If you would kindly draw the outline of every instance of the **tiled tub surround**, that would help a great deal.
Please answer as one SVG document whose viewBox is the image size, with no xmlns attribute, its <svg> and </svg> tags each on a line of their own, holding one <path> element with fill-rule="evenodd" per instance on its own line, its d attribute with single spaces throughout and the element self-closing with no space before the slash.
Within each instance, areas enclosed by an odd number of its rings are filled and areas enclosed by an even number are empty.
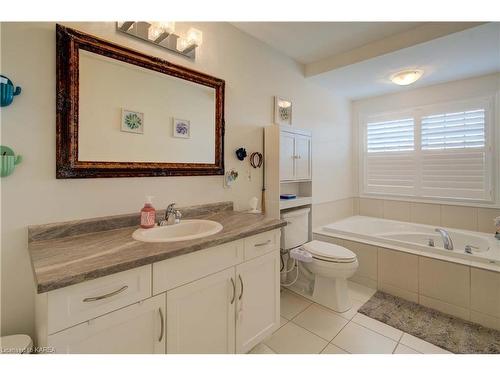
<svg viewBox="0 0 500 375">
<path fill-rule="evenodd" d="M 482 325 L 491 328 L 500 329 L 500 266 L 496 264 L 483 263 L 459 258 L 452 258 L 444 254 L 424 252 L 401 244 L 399 246 L 385 242 L 381 238 L 361 236 L 354 232 L 347 234 L 338 234 L 319 228 L 314 231 L 314 238 L 346 247 L 357 254 L 360 265 L 352 280 L 357 282 L 423 305 Z"/>
<path fill-rule="evenodd" d="M 30 228 L 30 233 L 36 233 L 37 240 L 31 240 L 29 245 L 38 291 L 35 299 L 36 311 L 36 342 L 38 346 L 53 347 L 56 353 L 173 353 L 245 353 L 279 328 L 279 257 L 280 229 L 286 222 L 258 215 L 232 211 L 232 205 L 221 204 L 183 209 L 187 216 L 217 221 L 224 226 L 221 232 L 201 239 L 166 243 L 145 243 L 134 240 L 131 236 L 137 225 L 121 227 L 132 222 L 130 217 L 119 217 L 91 220 L 86 220 L 84 225 L 78 222 Z"/>
<path fill-rule="evenodd" d="M 353 198 L 354 206 L 353 215 L 369 216 L 401 221 L 454 228 L 489 233 L 494 233 L 495 229 L 493 218 L 500 216 L 500 208 L 494 208 L 447 204 L 413 202 L 401 200 L 392 200 L 368 198 Z M 341 218 L 331 218 L 330 222 L 337 220 Z"/>
<path fill-rule="evenodd" d="M 279 220 L 266 218 L 262 215 L 232 211 L 232 202 L 221 203 L 184 208 L 180 208 L 184 218 L 194 218 L 211 220 L 221 223 L 223 227 L 222 231 L 214 235 L 194 240 L 165 243 L 147 243 L 134 240 L 131 235 L 138 228 L 139 214 L 125 215 L 29 227 L 29 250 L 37 287 L 37 292 L 41 293 L 122 271 L 222 244 L 263 232 L 279 228 L 285 224 Z M 158 217 L 162 215 L 160 210 Z"/>
</svg>

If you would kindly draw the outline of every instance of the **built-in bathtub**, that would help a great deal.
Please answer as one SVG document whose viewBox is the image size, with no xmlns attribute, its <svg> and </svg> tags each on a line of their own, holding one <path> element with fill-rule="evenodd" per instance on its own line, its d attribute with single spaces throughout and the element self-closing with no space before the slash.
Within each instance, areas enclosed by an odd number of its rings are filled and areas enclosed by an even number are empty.
<svg viewBox="0 0 500 375">
<path fill-rule="evenodd" d="M 492 234 L 441 227 L 448 232 L 453 242 L 454 250 L 445 249 L 441 235 L 434 230 L 439 227 L 363 216 L 352 216 L 323 226 L 315 230 L 316 234 L 335 237 L 369 244 L 420 255 L 496 271 L 500 271 L 500 241 Z"/>
<path fill-rule="evenodd" d="M 433 226 L 362 216 L 353 216 L 316 228 L 313 232 L 313 238 L 343 246 L 353 251 L 358 257 L 359 267 L 351 281 L 371 287 L 458 317 L 500 330 L 500 241 L 495 238 L 493 234 L 446 228 L 454 244 L 454 250 L 444 249 L 442 239 Z M 465 248 L 469 244 L 472 254 L 467 253 Z M 435 244 L 429 247 L 429 240 Z"/>
</svg>

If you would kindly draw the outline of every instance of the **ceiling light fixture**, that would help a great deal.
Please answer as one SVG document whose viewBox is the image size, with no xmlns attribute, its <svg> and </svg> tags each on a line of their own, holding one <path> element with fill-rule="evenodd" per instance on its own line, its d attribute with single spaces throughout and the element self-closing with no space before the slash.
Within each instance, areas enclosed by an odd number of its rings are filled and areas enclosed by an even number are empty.
<svg viewBox="0 0 500 375">
<path fill-rule="evenodd" d="M 423 73 L 424 73 L 423 70 L 417 69 L 413 69 L 409 70 L 406 70 L 398 72 L 392 75 L 390 78 L 393 83 L 404 86 L 409 85 L 415 82 L 422 77 Z"/>
</svg>

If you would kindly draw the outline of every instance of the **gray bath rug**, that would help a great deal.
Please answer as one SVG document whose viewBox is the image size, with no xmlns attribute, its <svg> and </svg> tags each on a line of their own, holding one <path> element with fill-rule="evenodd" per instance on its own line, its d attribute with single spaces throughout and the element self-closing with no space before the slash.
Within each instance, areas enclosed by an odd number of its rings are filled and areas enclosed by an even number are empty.
<svg viewBox="0 0 500 375">
<path fill-rule="evenodd" d="M 500 331 L 486 328 L 480 325 L 457 318 L 409 301 L 378 291 L 357 311 L 361 313 L 451 352 L 465 354 L 487 354 L 500 353 Z"/>
</svg>

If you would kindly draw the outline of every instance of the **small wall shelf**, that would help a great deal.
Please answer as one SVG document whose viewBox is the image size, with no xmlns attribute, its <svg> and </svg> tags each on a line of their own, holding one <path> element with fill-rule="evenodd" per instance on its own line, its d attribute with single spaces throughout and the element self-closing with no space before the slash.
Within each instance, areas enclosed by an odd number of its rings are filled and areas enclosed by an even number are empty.
<svg viewBox="0 0 500 375">
<path fill-rule="evenodd" d="M 280 199 L 280 210 L 281 210 L 312 204 L 312 197 L 307 197 L 297 196 L 297 198 L 293 199 Z"/>
</svg>

